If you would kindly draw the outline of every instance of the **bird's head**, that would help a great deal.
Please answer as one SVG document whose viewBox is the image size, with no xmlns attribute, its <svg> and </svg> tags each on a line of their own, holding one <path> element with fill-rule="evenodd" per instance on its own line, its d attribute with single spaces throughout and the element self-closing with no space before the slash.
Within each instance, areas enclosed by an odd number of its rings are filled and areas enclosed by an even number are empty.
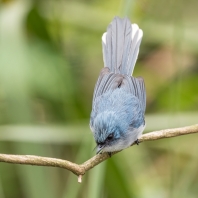
<svg viewBox="0 0 198 198">
<path fill-rule="evenodd" d="M 98 114 L 94 122 L 94 137 L 97 145 L 96 147 L 96 151 L 97 153 L 106 152 L 112 152 L 118 150 L 119 150 L 119 146 L 121 143 L 121 141 L 120 140 L 124 138 L 124 131 L 126 131 L 126 130 L 123 124 L 119 122 L 119 117 L 113 112 L 105 112 L 102 114 Z"/>
</svg>

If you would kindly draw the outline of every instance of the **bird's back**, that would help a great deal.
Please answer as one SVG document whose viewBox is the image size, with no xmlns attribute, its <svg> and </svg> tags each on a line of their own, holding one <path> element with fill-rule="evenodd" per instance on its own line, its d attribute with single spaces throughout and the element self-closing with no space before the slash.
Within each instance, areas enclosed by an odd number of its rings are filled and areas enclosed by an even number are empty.
<svg viewBox="0 0 198 198">
<path fill-rule="evenodd" d="M 95 138 L 95 141 L 99 143 L 107 141 L 107 136 L 112 133 L 117 142 L 110 146 L 106 147 L 106 151 L 113 151 L 122 149 L 127 147 L 136 140 L 138 136 L 143 130 L 145 124 L 144 119 L 144 114 L 146 106 L 146 95 L 144 81 L 142 78 L 136 78 L 131 76 L 138 56 L 139 48 L 143 34 L 141 29 L 135 24 L 131 24 L 128 18 L 122 19 L 118 17 L 115 17 L 102 37 L 103 51 L 104 67 L 102 70 L 96 83 L 93 97 L 92 110 L 90 121 L 90 126 Z"/>
</svg>

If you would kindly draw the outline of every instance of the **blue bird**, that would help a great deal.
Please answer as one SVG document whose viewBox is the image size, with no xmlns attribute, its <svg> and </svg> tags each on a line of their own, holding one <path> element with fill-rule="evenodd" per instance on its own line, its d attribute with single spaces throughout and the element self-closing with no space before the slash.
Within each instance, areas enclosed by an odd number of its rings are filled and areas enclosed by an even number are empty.
<svg viewBox="0 0 198 198">
<path fill-rule="evenodd" d="M 146 92 L 143 78 L 140 77 L 136 78 L 132 76 L 132 74 L 139 52 L 139 48 L 143 35 L 142 31 L 137 24 L 131 24 L 130 20 L 127 18 L 122 19 L 118 17 L 115 17 L 108 27 L 106 32 L 103 34 L 102 39 L 103 53 L 104 67 L 101 71 L 97 82 L 95 88 L 93 96 L 92 109 L 90 121 L 90 127 L 93 133 L 94 138 L 97 145 L 96 150 L 97 153 L 107 152 L 109 153 L 127 148 L 128 147 L 135 142 L 138 144 L 138 138 L 142 133 L 145 127 L 145 121 L 144 117 L 146 106 Z"/>
</svg>

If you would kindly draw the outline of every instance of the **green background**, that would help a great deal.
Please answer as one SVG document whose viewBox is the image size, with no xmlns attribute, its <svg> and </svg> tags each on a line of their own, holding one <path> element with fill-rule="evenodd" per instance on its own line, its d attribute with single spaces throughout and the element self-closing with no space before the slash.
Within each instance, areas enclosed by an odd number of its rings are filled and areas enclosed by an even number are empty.
<svg viewBox="0 0 198 198">
<path fill-rule="evenodd" d="M 89 128 L 89 117 L 91 110 L 92 97 L 94 86 L 100 71 L 103 66 L 101 37 L 114 16 L 128 16 L 133 23 L 137 23 L 143 30 L 144 34 L 136 67 L 133 76 L 142 76 L 145 81 L 147 93 L 146 127 L 145 133 L 150 131 L 190 125 L 198 122 L 198 27 L 197 23 L 198 15 L 197 9 L 198 1 L 194 0 L 185 1 L 179 0 L 80 0 L 1 0 L 0 5 L 0 153 L 17 154 L 28 154 L 66 159 L 76 163 L 82 163 L 95 155 L 93 150 L 95 143 Z M 198 135 L 191 135 L 151 142 L 146 142 L 123 151 L 104 162 L 88 172 L 83 178 L 83 183 L 79 184 L 75 175 L 66 170 L 56 168 L 29 166 L 0 163 L 0 198 L 97 198 L 115 198 L 120 197 L 151 198 L 196 198 L 198 193 Z"/>
</svg>

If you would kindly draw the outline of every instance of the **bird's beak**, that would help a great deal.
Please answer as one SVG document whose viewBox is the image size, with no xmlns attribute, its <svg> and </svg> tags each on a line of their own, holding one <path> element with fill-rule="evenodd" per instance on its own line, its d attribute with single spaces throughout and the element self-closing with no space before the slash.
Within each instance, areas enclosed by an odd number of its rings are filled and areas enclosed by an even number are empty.
<svg viewBox="0 0 198 198">
<path fill-rule="evenodd" d="M 97 145 L 96 150 L 96 154 L 97 154 L 101 153 L 103 149 L 105 146 L 105 145 L 100 146 L 102 145 Z"/>
</svg>

